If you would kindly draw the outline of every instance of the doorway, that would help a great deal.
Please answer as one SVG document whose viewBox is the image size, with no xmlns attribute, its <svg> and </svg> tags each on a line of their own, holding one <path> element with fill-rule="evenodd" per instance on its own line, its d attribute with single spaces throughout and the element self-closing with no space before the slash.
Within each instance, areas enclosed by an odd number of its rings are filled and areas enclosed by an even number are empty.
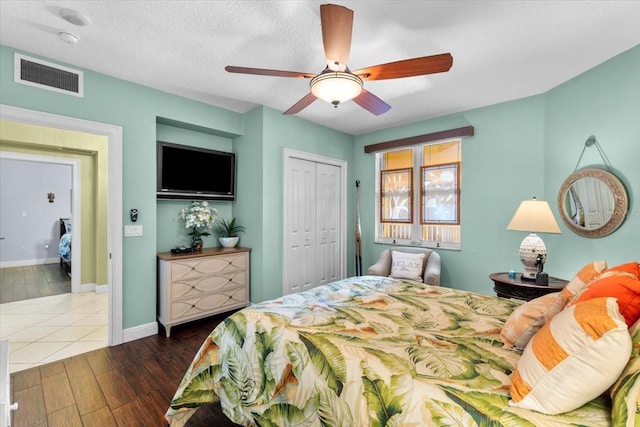
<svg viewBox="0 0 640 427">
<path fill-rule="evenodd" d="M 47 128 L 59 129 L 103 136 L 107 137 L 108 153 L 108 206 L 107 210 L 108 220 L 107 243 L 108 263 L 107 267 L 108 299 L 108 346 L 117 345 L 123 343 L 122 314 L 122 198 L 122 127 L 116 126 L 15 107 L 0 104 L 0 119 Z"/>
<path fill-rule="evenodd" d="M 25 153 L 5 151 L 0 151 L 0 158 L 33 164 L 67 166 L 71 168 L 70 195 L 58 194 L 58 204 L 61 199 L 65 206 L 68 202 L 68 207 L 63 208 L 64 215 L 58 215 L 62 217 L 69 217 L 73 222 L 73 233 L 70 233 L 70 248 L 74 249 L 72 262 L 70 264 L 71 292 L 75 293 L 92 290 L 81 285 L 81 275 L 82 249 L 81 245 L 82 239 L 82 227 L 81 206 L 82 196 L 79 190 L 80 184 L 80 161 L 77 159 L 47 155 Z M 61 235 L 60 230 L 59 217 L 56 224 L 52 224 L 54 229 L 51 233 L 49 242 L 45 240 L 44 244 L 53 247 L 44 258 L 49 258 L 51 253 L 57 253 L 57 249 Z M 10 229 L 12 224 L 3 223 L 4 229 Z M 7 216 L 3 216 L 3 220 L 7 220 Z M 38 170 L 32 170 L 35 174 Z M 26 210 L 23 215 L 27 215 Z"/>
</svg>

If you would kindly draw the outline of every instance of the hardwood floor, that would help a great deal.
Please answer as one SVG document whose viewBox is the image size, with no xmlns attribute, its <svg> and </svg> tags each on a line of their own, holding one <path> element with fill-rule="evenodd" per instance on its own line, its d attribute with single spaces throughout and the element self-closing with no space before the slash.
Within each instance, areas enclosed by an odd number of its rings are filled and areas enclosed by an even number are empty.
<svg viewBox="0 0 640 427">
<path fill-rule="evenodd" d="M 229 314 L 173 327 L 170 338 L 165 338 L 163 330 L 157 335 L 115 346 L 101 349 L 49 364 L 11 374 L 11 387 L 12 403 L 17 402 L 20 406 L 13 414 L 13 427 L 73 427 L 78 426 L 93 427 L 126 426 L 139 427 L 167 425 L 164 415 L 179 384 L 200 345 L 213 328 Z M 185 426 L 211 426 L 222 427 L 237 426 L 222 414 L 219 404 L 199 409 Z"/>
<path fill-rule="evenodd" d="M 6 303 L 28 299 L 44 297 L 71 292 L 71 280 L 62 270 L 58 263 L 27 266 L 0 268 L 0 303 Z"/>
</svg>

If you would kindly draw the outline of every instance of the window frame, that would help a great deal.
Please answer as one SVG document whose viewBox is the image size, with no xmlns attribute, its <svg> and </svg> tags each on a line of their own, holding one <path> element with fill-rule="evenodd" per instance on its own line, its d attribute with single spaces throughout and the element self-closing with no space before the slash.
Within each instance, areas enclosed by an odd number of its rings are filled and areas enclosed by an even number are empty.
<svg viewBox="0 0 640 427">
<path fill-rule="evenodd" d="M 420 169 L 419 179 L 420 183 L 420 196 L 421 200 L 420 207 L 420 225 L 460 225 L 460 176 L 461 162 L 452 162 L 450 163 L 437 164 L 426 166 L 421 166 Z M 440 170 L 451 167 L 455 169 L 456 181 L 456 187 L 454 191 L 456 195 L 457 201 L 455 208 L 455 219 L 452 221 L 434 221 L 436 220 L 429 221 L 424 219 L 424 204 L 422 203 L 424 195 L 424 183 L 425 185 L 424 172 L 427 170 Z"/>
<path fill-rule="evenodd" d="M 452 138 L 446 140 L 442 140 L 399 147 L 375 152 L 375 190 L 375 216 L 374 220 L 375 236 L 375 243 L 393 245 L 432 248 L 451 250 L 461 250 L 462 242 L 461 230 L 462 222 L 461 216 L 462 194 L 461 172 L 462 166 L 462 138 Z M 391 152 L 405 150 L 413 150 L 413 162 L 412 166 L 413 172 L 411 193 L 412 199 L 412 224 L 405 223 L 381 221 L 382 185 L 381 173 L 383 169 L 384 155 Z M 428 168 L 456 163 L 458 184 L 457 189 L 458 200 L 457 213 L 457 224 L 435 223 L 422 223 L 422 167 Z M 460 145 L 460 157 L 458 162 L 451 162 L 424 166 L 424 147 L 431 145 L 438 145 L 457 141 Z M 460 236 L 458 242 L 446 242 L 435 240 L 423 240 L 423 226 L 445 227 L 458 227 L 457 232 Z M 380 236 L 382 224 L 410 225 L 411 238 L 397 238 Z M 395 168 L 399 169 L 409 169 L 407 168 Z"/>
<path fill-rule="evenodd" d="M 383 183 L 384 183 L 383 174 L 388 175 L 404 173 L 408 173 L 409 180 L 412 184 L 408 191 L 409 195 L 408 199 L 411 207 L 408 211 L 408 220 L 385 218 L 380 218 L 380 222 L 384 223 L 399 224 L 413 224 L 414 214 L 414 185 L 413 187 L 414 169 L 412 166 L 407 168 L 391 169 L 382 170 L 378 171 L 380 176 L 379 181 L 379 209 L 378 213 L 383 212 L 384 195 L 383 188 L 384 188 Z"/>
</svg>

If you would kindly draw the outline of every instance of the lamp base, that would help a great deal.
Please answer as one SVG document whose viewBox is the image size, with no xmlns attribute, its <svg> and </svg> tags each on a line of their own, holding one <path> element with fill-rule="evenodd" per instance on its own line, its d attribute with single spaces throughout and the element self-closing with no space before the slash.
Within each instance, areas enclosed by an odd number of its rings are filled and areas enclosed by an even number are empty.
<svg viewBox="0 0 640 427">
<path fill-rule="evenodd" d="M 526 266 L 525 266 L 521 276 L 521 280 L 535 282 L 538 272 L 537 268 L 535 269 L 530 269 Z"/>
<path fill-rule="evenodd" d="M 534 233 L 531 233 L 523 239 L 519 251 L 519 256 L 524 268 L 522 275 L 522 280 L 536 281 L 537 274 L 542 271 L 543 266 L 547 256 L 547 250 L 541 238 Z"/>
</svg>

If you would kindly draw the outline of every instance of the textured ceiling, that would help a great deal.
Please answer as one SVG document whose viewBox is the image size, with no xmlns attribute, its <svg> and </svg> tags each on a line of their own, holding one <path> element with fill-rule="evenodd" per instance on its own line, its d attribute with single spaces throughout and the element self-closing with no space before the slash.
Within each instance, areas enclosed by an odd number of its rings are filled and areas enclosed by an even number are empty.
<svg viewBox="0 0 640 427">
<path fill-rule="evenodd" d="M 640 1 L 595 1 L 335 1 L 354 10 L 353 40 L 348 65 L 352 70 L 387 62 L 448 52 L 455 58 L 449 73 L 392 80 L 365 82 L 365 87 L 392 106 L 392 110 L 377 117 L 350 101 L 335 108 L 319 99 L 297 115 L 305 119 L 355 135 L 542 93 L 640 43 Z M 245 112 L 263 104 L 283 112 L 309 92 L 309 80 L 226 73 L 224 66 L 231 65 L 319 73 L 325 67 L 319 13 L 319 1 L 16 1 L 0 0 L 0 43 L 74 66 L 85 68 L 235 111 Z M 89 26 L 74 26 L 59 16 L 60 8 L 73 8 L 92 19 Z M 56 36 L 59 31 L 73 32 L 81 38 L 77 45 L 66 44 Z"/>
</svg>

